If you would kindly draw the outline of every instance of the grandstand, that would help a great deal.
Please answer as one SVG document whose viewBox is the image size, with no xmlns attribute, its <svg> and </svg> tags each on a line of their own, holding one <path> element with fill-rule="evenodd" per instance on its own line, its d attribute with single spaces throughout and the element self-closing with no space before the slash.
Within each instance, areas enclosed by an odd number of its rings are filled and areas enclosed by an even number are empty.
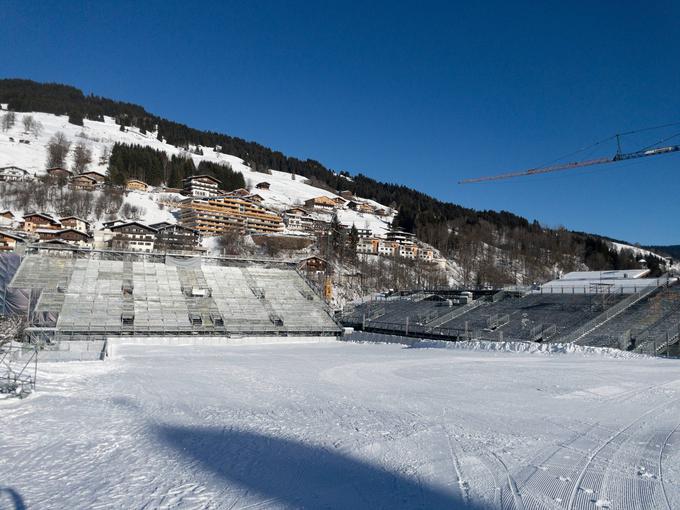
<svg viewBox="0 0 680 510">
<path fill-rule="evenodd" d="M 258 335 L 302 336 L 339 335 L 341 330 L 327 310 L 324 301 L 294 268 L 285 264 L 259 263 L 213 259 L 166 257 L 164 261 L 142 255 L 123 254 L 118 260 L 109 252 L 105 260 L 94 253 L 79 259 L 82 254 L 74 252 L 70 257 L 32 254 L 25 257 L 10 283 L 10 287 L 29 290 L 34 298 L 31 313 L 31 327 L 56 339 L 83 340 L 122 335 L 145 336 L 181 336 L 186 335 L 237 336 Z"/>
<path fill-rule="evenodd" d="M 619 271 L 574 273 L 532 289 L 511 289 L 480 297 L 471 303 L 460 305 L 438 299 L 434 294 L 414 301 L 413 296 L 398 296 L 360 304 L 342 317 L 345 325 L 368 331 L 454 340 L 469 339 L 575 343 L 585 345 L 613 347 L 649 353 L 668 352 L 671 346 L 680 342 L 680 286 L 674 278 L 646 278 L 648 270 Z"/>
</svg>

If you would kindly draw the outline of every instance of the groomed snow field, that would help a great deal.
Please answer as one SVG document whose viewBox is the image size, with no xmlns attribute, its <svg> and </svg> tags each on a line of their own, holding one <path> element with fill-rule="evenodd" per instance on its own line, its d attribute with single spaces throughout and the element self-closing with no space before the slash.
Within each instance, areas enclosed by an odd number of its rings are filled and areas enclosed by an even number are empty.
<svg viewBox="0 0 680 510">
<path fill-rule="evenodd" d="M 680 501 L 680 362 L 671 360 L 614 358 L 601 355 L 502 353 L 334 342 L 317 344 L 194 346 L 120 346 L 115 357 L 104 362 L 42 363 L 39 369 L 37 393 L 23 401 L 0 401 L 0 508 L 57 509 L 247 508 L 520 509 L 679 509 Z"/>
</svg>

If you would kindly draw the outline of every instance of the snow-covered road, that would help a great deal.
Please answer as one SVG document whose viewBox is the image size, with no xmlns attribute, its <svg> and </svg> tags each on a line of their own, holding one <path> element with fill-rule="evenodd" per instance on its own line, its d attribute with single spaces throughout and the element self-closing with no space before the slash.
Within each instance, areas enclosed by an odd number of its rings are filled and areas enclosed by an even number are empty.
<svg viewBox="0 0 680 510">
<path fill-rule="evenodd" d="M 680 362 L 648 359 L 613 359 L 601 356 L 495 353 L 337 342 L 326 344 L 152 347 L 122 346 L 115 360 L 41 365 L 38 393 L 23 402 L 0 402 L 0 508 L 58 509 L 67 508 L 453 508 L 544 509 L 549 508 L 680 509 Z"/>
</svg>

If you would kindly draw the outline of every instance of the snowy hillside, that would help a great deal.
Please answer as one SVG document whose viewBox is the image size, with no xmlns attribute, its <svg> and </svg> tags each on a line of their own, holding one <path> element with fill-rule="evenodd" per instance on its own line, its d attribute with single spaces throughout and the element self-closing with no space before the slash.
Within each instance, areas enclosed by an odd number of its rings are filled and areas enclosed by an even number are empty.
<svg viewBox="0 0 680 510">
<path fill-rule="evenodd" d="M 111 117 L 106 117 L 104 123 L 85 119 L 83 127 L 68 123 L 68 117 L 36 112 L 32 113 L 17 113 L 15 125 L 6 132 L 0 132 L 0 166 L 18 166 L 37 176 L 44 173 L 47 159 L 47 143 L 56 132 L 63 132 L 73 145 L 82 142 L 92 150 L 93 162 L 87 169 L 107 173 L 107 159 L 100 160 L 100 156 L 106 155 L 115 143 L 144 145 L 164 152 L 170 156 L 183 154 L 192 158 L 196 166 L 202 161 L 231 164 L 232 169 L 243 174 L 249 188 L 254 188 L 257 183 L 264 181 L 271 183 L 270 190 L 256 190 L 264 199 L 264 205 L 279 211 L 302 203 L 306 200 L 318 196 L 337 197 L 334 193 L 306 184 L 305 178 L 278 171 L 267 174 L 255 172 L 238 157 L 216 152 L 213 147 L 200 147 L 204 155 L 198 155 L 159 140 L 156 133 L 150 132 L 143 134 L 136 127 L 128 127 L 124 133 Z M 392 219 L 392 215 L 382 217 L 345 209 L 338 212 L 340 222 L 348 226 L 355 224 L 357 228 L 371 229 L 376 234 L 381 234 L 387 230 Z M 148 215 L 147 221 L 174 221 L 168 211 L 160 211 L 154 201 L 148 196 L 136 196 L 131 194 L 126 201 L 145 208 Z M 43 126 L 39 135 L 25 133 L 22 121 L 29 114 Z M 364 201 L 386 210 L 384 205 L 368 200 Z M 66 165 L 70 167 L 72 160 L 72 150 Z M 23 139 L 31 143 L 20 143 Z"/>
</svg>

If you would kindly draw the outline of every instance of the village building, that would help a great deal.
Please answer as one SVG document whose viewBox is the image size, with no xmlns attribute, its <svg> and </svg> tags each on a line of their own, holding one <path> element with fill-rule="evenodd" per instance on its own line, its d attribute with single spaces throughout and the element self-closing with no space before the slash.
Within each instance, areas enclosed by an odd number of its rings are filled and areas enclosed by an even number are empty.
<svg viewBox="0 0 680 510">
<path fill-rule="evenodd" d="M 310 231 L 314 230 L 315 221 L 313 216 L 303 208 L 298 207 L 288 209 L 283 212 L 283 219 L 286 226 L 289 230 L 298 231 Z"/>
<path fill-rule="evenodd" d="M 398 246 L 398 253 L 399 257 L 405 258 L 413 260 L 418 256 L 418 251 L 419 251 L 418 247 L 414 244 L 411 245 L 403 244 Z"/>
<path fill-rule="evenodd" d="M 257 189 L 268 190 L 270 189 L 270 183 L 265 181 L 257 184 L 256 183 L 256 187 Z"/>
<path fill-rule="evenodd" d="M 340 192 L 340 196 L 343 198 L 347 200 L 351 200 L 353 197 L 354 196 L 352 192 L 348 190 L 344 190 Z"/>
<path fill-rule="evenodd" d="M 221 185 L 221 181 L 209 175 L 193 175 L 182 180 L 183 188 L 182 193 L 188 196 L 197 197 L 210 197 L 222 194 L 219 188 Z"/>
<path fill-rule="evenodd" d="M 348 201 L 343 198 L 339 197 L 335 197 L 332 199 L 336 206 L 341 208 L 345 206 L 348 202 Z"/>
<path fill-rule="evenodd" d="M 111 244 L 111 249 L 119 251 L 148 252 L 153 251 L 157 230 L 147 225 L 134 221 L 119 224 L 109 227 L 112 233 Z"/>
<path fill-rule="evenodd" d="M 25 170 L 16 166 L 9 166 L 0 168 L 0 182 L 18 182 L 27 180 L 30 178 L 30 174 Z"/>
<path fill-rule="evenodd" d="M 91 236 L 85 232 L 71 228 L 61 229 L 63 230 L 43 229 L 37 229 L 35 232 L 39 237 L 40 242 L 54 241 L 58 240 L 73 246 L 82 247 L 90 247 L 92 244 L 92 236 Z"/>
<path fill-rule="evenodd" d="M 385 234 L 386 241 L 395 242 L 401 245 L 404 244 L 413 244 L 416 238 L 415 234 L 405 231 L 401 229 L 393 229 Z"/>
<path fill-rule="evenodd" d="M 393 242 L 380 241 L 378 245 L 378 255 L 384 256 L 395 257 L 398 253 L 399 246 L 397 243 Z"/>
<path fill-rule="evenodd" d="M 125 188 L 129 191 L 133 191 L 148 192 L 150 188 L 150 186 L 144 182 L 140 180 L 135 179 L 131 179 L 126 182 Z"/>
<path fill-rule="evenodd" d="M 0 226 L 13 227 L 18 225 L 17 217 L 13 213 L 11 210 L 0 211 Z"/>
<path fill-rule="evenodd" d="M 70 170 L 60 167 L 46 168 L 46 172 L 48 176 L 54 179 L 69 179 L 74 174 Z"/>
<path fill-rule="evenodd" d="M 69 185 L 72 189 L 76 190 L 89 191 L 93 191 L 96 189 L 97 183 L 96 179 L 86 175 L 82 174 L 74 176 L 70 181 Z"/>
<path fill-rule="evenodd" d="M 29 233 L 33 232 L 37 229 L 51 229 L 58 230 L 62 228 L 62 224 L 50 216 L 42 213 L 29 213 L 31 214 L 24 215 L 22 223 L 22 230 Z"/>
<path fill-rule="evenodd" d="M 356 249 L 357 253 L 368 254 L 378 254 L 378 249 L 380 244 L 380 240 L 376 238 L 362 238 L 358 241 Z"/>
<path fill-rule="evenodd" d="M 59 219 L 60 223 L 65 227 L 77 230 L 81 232 L 87 233 L 90 229 L 90 223 L 83 219 L 79 218 L 75 216 L 68 216 Z"/>
<path fill-rule="evenodd" d="M 355 224 L 354 227 L 356 230 L 359 239 L 365 238 L 369 238 L 373 236 L 373 232 L 371 229 L 365 228 L 357 228 Z M 347 233 L 351 232 L 351 227 L 346 227 Z"/>
<path fill-rule="evenodd" d="M 238 194 L 233 193 L 217 197 L 195 198 L 189 198 L 182 201 L 181 223 L 190 228 L 197 230 L 203 235 L 213 236 L 222 234 L 229 231 L 236 231 L 242 233 L 272 233 L 281 232 L 284 226 L 281 216 Z"/>
<path fill-rule="evenodd" d="M 332 199 L 328 197 L 324 196 L 320 196 L 304 201 L 305 207 L 317 209 L 328 210 L 334 210 L 337 206 L 336 202 Z"/>
<path fill-rule="evenodd" d="M 172 224 L 165 222 L 149 225 L 156 230 L 156 240 L 154 246 L 154 251 L 161 252 L 186 252 L 195 250 L 199 247 L 200 239 L 199 231 L 177 224 Z"/>
<path fill-rule="evenodd" d="M 18 245 L 25 243 L 25 240 L 21 237 L 15 234 L 0 231 L 0 252 L 16 251 Z"/>
<path fill-rule="evenodd" d="M 307 273 L 317 274 L 326 272 L 328 268 L 328 262 L 323 258 L 316 256 L 312 256 L 302 259 L 298 264 L 298 269 Z"/>
<path fill-rule="evenodd" d="M 264 199 L 261 195 L 257 194 L 251 194 L 244 197 L 250 201 L 260 204 L 264 201 Z"/>
<path fill-rule="evenodd" d="M 104 250 L 111 249 L 114 233 L 110 230 L 110 226 L 95 231 L 93 234 L 93 243 L 94 249 L 99 250 Z"/>
<path fill-rule="evenodd" d="M 238 195 L 244 197 L 250 196 L 251 194 L 252 193 L 248 190 L 244 188 L 239 188 L 235 190 L 234 190 L 229 193 L 231 195 Z"/>
<path fill-rule="evenodd" d="M 355 200 L 351 200 L 347 205 L 349 209 L 354 210 L 361 213 L 373 214 L 375 211 L 375 207 L 370 204 L 365 202 L 360 202 Z"/>
<path fill-rule="evenodd" d="M 81 174 L 81 175 L 89 177 L 95 180 L 97 185 L 101 185 L 105 183 L 107 178 L 106 175 L 100 173 L 95 171 L 86 171 Z"/>
</svg>

